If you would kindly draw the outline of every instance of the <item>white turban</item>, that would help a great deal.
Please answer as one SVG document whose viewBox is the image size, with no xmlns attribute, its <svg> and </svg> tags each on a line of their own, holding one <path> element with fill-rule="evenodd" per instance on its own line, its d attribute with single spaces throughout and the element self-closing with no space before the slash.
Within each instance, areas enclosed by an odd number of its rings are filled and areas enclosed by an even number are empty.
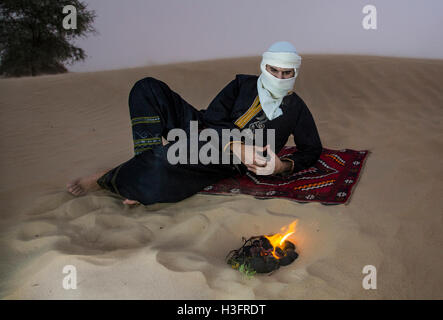
<svg viewBox="0 0 443 320">
<path fill-rule="evenodd" d="M 260 67 L 262 72 L 257 81 L 257 87 L 261 106 L 268 119 L 272 120 L 283 114 L 280 108 L 280 105 L 283 99 L 293 87 L 298 74 L 298 70 L 301 64 L 301 58 L 297 53 L 295 48 L 291 43 L 282 41 L 274 43 L 263 55 L 263 58 Z M 286 79 L 280 79 L 274 76 L 266 70 L 266 64 L 281 68 L 293 68 L 295 73 L 294 77 Z"/>
</svg>

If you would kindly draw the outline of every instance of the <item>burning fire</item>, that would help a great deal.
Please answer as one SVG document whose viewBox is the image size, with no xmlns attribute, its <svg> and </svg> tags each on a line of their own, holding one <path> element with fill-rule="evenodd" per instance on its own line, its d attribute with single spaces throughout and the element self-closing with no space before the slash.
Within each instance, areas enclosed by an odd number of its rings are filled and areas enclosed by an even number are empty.
<svg viewBox="0 0 443 320">
<path fill-rule="evenodd" d="M 269 241 L 273 247 L 273 253 L 272 251 L 273 256 L 277 259 L 278 259 L 282 258 L 276 254 L 276 249 L 279 248 L 283 250 L 283 246 L 286 239 L 296 232 L 296 228 L 297 220 L 294 220 L 289 226 L 285 226 L 280 229 L 280 233 L 275 234 L 271 236 L 265 236 Z"/>
</svg>

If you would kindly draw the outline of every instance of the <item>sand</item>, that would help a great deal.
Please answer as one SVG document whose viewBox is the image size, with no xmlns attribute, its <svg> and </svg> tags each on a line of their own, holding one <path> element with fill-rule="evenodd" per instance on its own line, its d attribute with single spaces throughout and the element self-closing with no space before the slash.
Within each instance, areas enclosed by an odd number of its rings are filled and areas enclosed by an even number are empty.
<svg viewBox="0 0 443 320">
<path fill-rule="evenodd" d="M 246 195 L 226 196 L 196 195 L 179 203 L 132 207 L 122 204 L 122 198 L 103 190 L 76 198 L 65 191 L 66 181 L 117 165 L 133 156 L 132 142 L 127 101 L 130 88 L 140 77 L 153 76 L 164 81 L 195 107 L 205 109 L 212 99 L 237 73 L 258 74 L 259 57 L 252 57 L 86 73 L 80 73 L 0 80 L 1 185 L 0 297 L 4 299 L 383 299 L 443 299 L 443 206 L 441 200 L 443 192 L 443 61 L 366 56 L 304 55 L 302 67 L 295 88 L 313 113 L 324 146 L 333 149 L 369 149 L 371 153 L 348 205 L 325 206 L 317 203 L 301 204 L 285 200 L 258 200 Z M 258 275 L 250 279 L 229 267 L 224 260 L 228 250 L 240 247 L 242 237 L 273 233 L 297 219 L 297 231 L 291 239 L 296 243 L 300 256 L 292 265 L 281 268 L 272 275 Z M 377 290 L 365 290 L 362 286 L 364 265 L 374 265 L 377 271 Z M 77 271 L 77 290 L 65 290 L 62 285 L 65 265 L 74 265 Z"/>
</svg>

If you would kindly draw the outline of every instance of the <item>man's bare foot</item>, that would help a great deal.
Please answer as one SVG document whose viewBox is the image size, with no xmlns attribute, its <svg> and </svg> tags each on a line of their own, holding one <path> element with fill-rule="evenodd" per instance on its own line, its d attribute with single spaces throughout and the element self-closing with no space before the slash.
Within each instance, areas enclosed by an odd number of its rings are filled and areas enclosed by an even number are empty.
<svg viewBox="0 0 443 320">
<path fill-rule="evenodd" d="M 97 184 L 97 180 L 111 169 L 108 169 L 91 175 L 86 177 L 78 178 L 69 182 L 66 186 L 68 191 L 75 196 L 80 196 L 85 194 L 88 192 L 99 190 L 100 186 Z M 125 199 L 122 204 L 137 205 L 141 203 L 135 200 Z"/>
<path fill-rule="evenodd" d="M 106 169 L 108 170 L 101 171 L 96 173 L 89 176 L 78 178 L 69 182 L 66 186 L 68 191 L 69 192 L 73 195 L 76 196 L 80 196 L 86 194 L 87 192 L 99 190 L 100 186 L 97 184 L 97 180 L 111 169 Z"/>
<path fill-rule="evenodd" d="M 141 203 L 135 200 L 125 199 L 123 202 L 123 204 L 134 205 L 140 204 Z"/>
</svg>

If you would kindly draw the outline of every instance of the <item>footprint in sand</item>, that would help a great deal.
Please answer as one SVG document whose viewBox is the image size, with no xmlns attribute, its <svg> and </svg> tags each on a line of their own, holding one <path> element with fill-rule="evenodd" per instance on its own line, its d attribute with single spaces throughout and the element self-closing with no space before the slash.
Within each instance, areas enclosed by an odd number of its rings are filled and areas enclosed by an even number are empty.
<svg viewBox="0 0 443 320">
<path fill-rule="evenodd" d="M 145 246 L 153 240 L 153 232 L 142 221 L 128 214 L 129 209 L 121 204 L 117 199 L 101 196 L 89 195 L 80 198 L 76 198 L 66 201 L 65 197 L 56 194 L 44 197 L 47 202 L 46 208 L 42 202 L 36 204 L 36 208 L 30 210 L 28 214 L 28 220 L 21 229 L 17 236 L 18 239 L 28 241 L 49 236 L 55 236 L 59 238 L 52 246 L 53 248 L 69 254 L 99 254 L 113 250 L 138 248 Z"/>
<path fill-rule="evenodd" d="M 179 222 L 165 229 L 158 233 L 155 248 L 159 248 L 167 250 L 176 250 L 180 248 L 188 248 L 201 241 L 201 239 L 205 237 L 209 227 L 209 219 L 205 216 L 200 214 L 187 219 L 182 222 Z"/>
</svg>

